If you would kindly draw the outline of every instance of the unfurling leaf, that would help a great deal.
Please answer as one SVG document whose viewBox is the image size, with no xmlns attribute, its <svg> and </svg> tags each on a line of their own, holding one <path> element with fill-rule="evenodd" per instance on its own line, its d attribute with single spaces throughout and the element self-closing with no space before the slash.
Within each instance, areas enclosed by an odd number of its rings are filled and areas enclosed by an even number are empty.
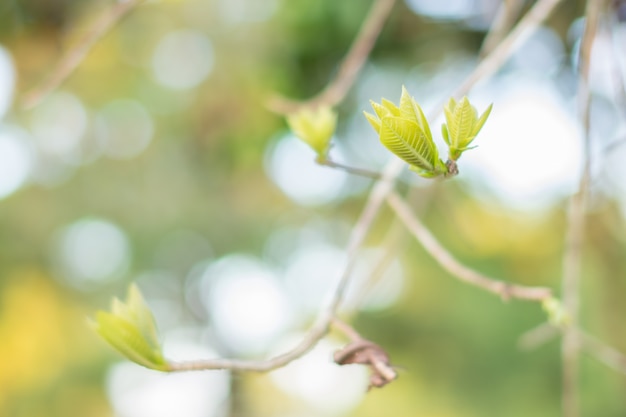
<svg viewBox="0 0 626 417">
<path fill-rule="evenodd" d="M 371 102 L 375 115 L 365 112 L 365 116 L 376 131 L 382 144 L 394 154 L 409 164 L 412 170 L 424 177 L 430 178 L 442 175 L 446 175 L 447 171 L 445 164 L 439 158 L 438 151 L 433 141 L 430 128 L 421 108 L 403 86 L 399 107 L 388 100 L 382 99 L 380 104 Z"/>
<path fill-rule="evenodd" d="M 159 370 L 168 370 L 168 365 L 163 356 L 158 338 L 154 317 L 136 285 L 132 285 L 129 289 L 126 304 L 115 297 L 112 302 L 111 312 L 100 311 L 96 314 L 96 318 L 92 325 L 97 333 L 113 347 L 128 359 L 147 368 Z"/>
<path fill-rule="evenodd" d="M 300 139 L 306 143 L 317 153 L 317 157 L 322 160 L 326 158 L 330 145 L 331 140 L 336 128 L 337 115 L 329 106 L 323 106 L 314 110 L 308 109 L 304 109 L 287 116 L 287 123 L 294 134 Z"/>
<path fill-rule="evenodd" d="M 467 97 L 463 97 L 458 103 L 452 97 L 444 108 L 446 123 L 442 125 L 442 135 L 449 148 L 449 158 L 454 161 L 458 160 L 463 152 L 471 148 L 470 145 L 480 131 L 491 111 L 493 105 L 490 105 L 480 117 L 478 117 L 476 108 L 472 106 Z"/>
</svg>

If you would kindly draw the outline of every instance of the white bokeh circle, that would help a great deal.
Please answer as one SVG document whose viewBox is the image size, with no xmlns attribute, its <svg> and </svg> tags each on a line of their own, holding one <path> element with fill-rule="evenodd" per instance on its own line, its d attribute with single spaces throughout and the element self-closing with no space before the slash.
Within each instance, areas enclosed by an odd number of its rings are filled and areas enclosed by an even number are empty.
<svg viewBox="0 0 626 417">
<path fill-rule="evenodd" d="M 127 270 L 130 264 L 131 254 L 130 244 L 126 235 L 118 226 L 107 220 L 96 218 L 85 218 L 77 221 L 64 228 L 58 235 L 55 247 L 55 261 L 59 266 L 61 277 L 64 281 L 79 289 L 91 289 L 103 283 L 120 278 Z"/>
<path fill-rule="evenodd" d="M 27 133 L 21 129 L 16 127 L 0 126 L 0 199 L 7 197 L 16 191 L 25 184 L 31 173 L 34 162 L 34 153 Z"/>
<path fill-rule="evenodd" d="M 213 69 L 214 61 L 214 53 L 212 44 L 208 37 L 197 31 L 188 29 L 184 29 L 169 33 L 163 37 L 155 49 L 152 61 L 153 74 L 157 82 L 169 88 L 177 90 L 187 90 L 197 86 L 206 79 Z"/>
<path fill-rule="evenodd" d="M 221 341 L 231 349 L 242 354 L 260 354 L 266 351 L 272 342 L 286 330 L 291 321 L 291 309 L 285 292 L 279 282 L 275 273 L 255 258 L 235 254 L 218 259 L 207 267 L 201 279 L 200 287 L 205 305 L 215 331 Z"/>
</svg>

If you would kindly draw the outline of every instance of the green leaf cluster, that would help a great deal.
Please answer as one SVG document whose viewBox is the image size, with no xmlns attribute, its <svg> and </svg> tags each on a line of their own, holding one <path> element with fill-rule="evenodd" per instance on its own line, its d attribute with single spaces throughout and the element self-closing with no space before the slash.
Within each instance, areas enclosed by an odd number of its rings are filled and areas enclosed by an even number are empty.
<svg viewBox="0 0 626 417">
<path fill-rule="evenodd" d="M 454 161 L 458 160 L 463 152 L 473 148 L 469 146 L 481 129 L 489 115 L 493 105 L 490 105 L 479 118 L 475 107 L 471 105 L 467 97 L 463 97 L 458 103 L 451 97 L 444 109 L 446 121 L 442 126 L 442 135 L 449 148 L 449 158 Z"/>
<path fill-rule="evenodd" d="M 411 169 L 424 177 L 431 178 L 445 174 L 447 170 L 445 163 L 441 160 L 436 146 L 433 140 L 429 125 L 421 108 L 403 86 L 399 107 L 388 100 L 382 99 L 380 104 L 370 101 L 376 115 L 365 112 L 365 116 L 380 136 L 381 143 L 391 151 L 410 165 Z"/>
<path fill-rule="evenodd" d="M 321 106 L 315 109 L 305 108 L 287 116 L 287 122 L 291 130 L 296 136 L 307 144 L 316 152 L 318 159 L 322 160 L 326 159 L 330 146 L 330 142 L 335 131 L 337 120 L 337 115 L 335 111 L 328 106 Z"/>
<path fill-rule="evenodd" d="M 163 356 L 157 333 L 156 323 L 153 314 L 145 302 L 137 286 L 133 284 L 129 289 L 127 298 L 125 303 L 116 298 L 112 300 L 111 312 L 101 311 L 97 312 L 95 321 L 91 323 L 96 332 L 114 348 L 128 359 L 147 368 L 164 371 L 168 370 L 168 365 Z"/>
<path fill-rule="evenodd" d="M 458 104 L 454 99 L 450 99 L 445 109 L 446 122 L 443 126 L 443 136 L 449 148 L 448 163 L 444 163 L 439 157 L 438 151 L 433 139 L 428 122 L 420 106 L 403 85 L 399 106 L 384 98 L 378 103 L 370 101 L 376 115 L 364 112 L 366 118 L 378 133 L 381 143 L 397 156 L 409 164 L 411 169 L 426 178 L 454 175 L 457 173 L 455 163 L 464 151 L 470 149 L 469 144 L 473 141 L 485 122 L 491 110 L 491 105 L 478 119 L 476 110 L 465 96 Z"/>
</svg>

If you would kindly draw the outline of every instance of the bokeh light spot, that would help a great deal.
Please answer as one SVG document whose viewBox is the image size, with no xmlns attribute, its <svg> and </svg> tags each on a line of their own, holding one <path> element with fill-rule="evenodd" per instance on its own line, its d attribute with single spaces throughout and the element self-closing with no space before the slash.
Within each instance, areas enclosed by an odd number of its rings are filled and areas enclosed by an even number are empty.
<svg viewBox="0 0 626 417">
<path fill-rule="evenodd" d="M 261 22 L 269 19 L 275 12 L 277 8 L 277 0 L 265 0 L 261 1 L 255 0 L 220 0 L 218 4 L 220 14 L 225 21 L 235 24 L 251 22 Z"/>
<path fill-rule="evenodd" d="M 519 209 L 541 209 L 552 204 L 573 191 L 578 180 L 582 161 L 582 150 L 579 130 L 573 117 L 564 110 L 565 105 L 551 85 L 523 78 L 518 73 L 493 85 L 484 93 L 495 103 L 491 116 L 479 134 L 475 144 L 480 146 L 468 152 L 461 162 L 462 177 L 474 186 L 479 196 L 488 190 L 502 202 Z M 486 107 L 486 103 L 478 106 L 481 111 Z"/>
<path fill-rule="evenodd" d="M 31 128 L 38 147 L 41 152 L 59 157 L 66 161 L 79 162 L 78 148 L 87 126 L 87 113 L 83 105 L 75 96 L 68 93 L 59 92 L 52 95 L 34 110 L 31 122 Z"/>
<path fill-rule="evenodd" d="M 545 75 L 552 74 L 559 70 L 565 58 L 565 48 L 558 34 L 552 29 L 544 26 L 540 26 L 530 35 L 528 39 L 517 48 L 509 60 L 509 64 L 520 70 L 536 72 Z"/>
<path fill-rule="evenodd" d="M 63 279 L 71 285 L 79 289 L 91 289 L 100 283 L 109 281 L 118 278 L 126 272 L 130 262 L 130 247 L 127 237 L 119 227 L 105 220 L 93 218 L 85 218 L 77 221 L 68 226 L 60 233 L 56 249 L 58 261 Z"/>
<path fill-rule="evenodd" d="M 231 255 L 220 259 L 210 265 L 203 276 L 201 286 L 204 299 L 213 324 L 222 341 L 235 351 L 248 354 L 259 354 L 265 351 L 274 340 L 284 332 L 289 324 L 291 313 L 286 296 L 274 273 L 256 259 L 240 255 Z"/>
<path fill-rule="evenodd" d="M 152 119 L 143 106 L 136 102 L 131 100 L 117 100 L 110 103 L 100 110 L 96 117 L 96 134 L 102 148 L 104 154 L 110 157 L 118 159 L 125 159 L 134 157 L 141 153 L 148 145 L 152 138 L 154 129 Z"/>
<path fill-rule="evenodd" d="M 161 84 L 169 88 L 177 90 L 187 90 L 195 87 L 205 80 L 212 70 L 214 63 L 214 53 L 211 41 L 200 32 L 189 30 L 179 30 L 168 34 L 160 41 L 155 50 L 152 61 L 153 73 L 156 80 Z"/>
<path fill-rule="evenodd" d="M 332 362 L 332 354 L 340 346 L 322 339 L 309 353 L 286 366 L 271 373 L 271 379 L 279 389 L 304 401 L 325 415 L 340 415 L 357 406 L 363 399 L 366 393 L 368 382 L 368 372 L 365 366 L 340 366 Z M 293 340 L 302 340 L 300 335 L 300 339 L 295 337 L 287 343 L 280 343 L 280 348 L 276 352 L 284 352 L 288 346 L 293 346 Z"/>
<path fill-rule="evenodd" d="M 228 408 L 226 402 L 229 394 L 230 374 L 222 371 L 166 374 L 144 368 L 132 363 L 125 362 L 115 365 L 110 369 L 107 379 L 107 392 L 116 415 L 122 417 L 221 417 L 227 415 Z M 167 357 L 176 360 L 194 360 L 200 358 L 216 357 L 216 353 L 205 347 L 185 341 L 175 341 L 171 343 L 165 342 L 164 350 Z"/>
<path fill-rule="evenodd" d="M 405 0 L 406 4 L 414 13 L 435 19 L 450 20 L 458 20 L 465 19 L 474 15 L 476 12 L 477 5 L 474 0 L 450 0 L 446 1 L 434 0 Z"/>
<path fill-rule="evenodd" d="M 318 312 L 329 298 L 336 285 L 341 269 L 344 264 L 345 256 L 344 252 L 338 248 L 328 244 L 319 243 L 303 244 L 288 258 L 284 279 L 290 298 L 304 319 L 309 319 Z"/>
<path fill-rule="evenodd" d="M 33 164 L 33 152 L 27 141 L 28 134 L 20 129 L 12 127 L 0 126 L 0 199 L 12 194 L 24 184 L 28 178 Z"/>
<path fill-rule="evenodd" d="M 303 205 L 320 205 L 330 202 L 341 195 L 346 176 L 343 172 L 316 164 L 314 152 L 291 134 L 287 134 L 280 138 L 270 150 L 266 159 L 266 169 L 272 179 L 287 196 L 296 202 Z"/>
<path fill-rule="evenodd" d="M 15 87 L 16 77 L 16 73 L 11 56 L 7 50 L 0 45 L 0 119 L 2 119 L 11 105 Z"/>
</svg>

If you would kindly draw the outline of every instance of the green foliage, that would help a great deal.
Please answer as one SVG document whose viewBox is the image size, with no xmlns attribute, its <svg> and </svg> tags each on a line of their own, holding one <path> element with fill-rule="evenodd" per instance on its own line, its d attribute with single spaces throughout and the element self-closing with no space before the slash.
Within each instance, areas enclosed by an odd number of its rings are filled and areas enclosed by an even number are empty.
<svg viewBox="0 0 626 417">
<path fill-rule="evenodd" d="M 457 173 L 455 163 L 446 164 L 439 157 L 436 145 L 434 143 L 428 122 L 420 106 L 403 86 L 399 107 L 388 100 L 382 99 L 380 104 L 371 102 L 375 115 L 364 112 L 365 116 L 379 135 L 381 143 L 397 156 L 409 164 L 411 169 L 426 178 L 454 175 Z M 491 110 L 491 105 L 478 119 L 476 110 L 470 103 L 466 96 L 458 104 L 452 97 L 444 110 L 446 116 L 447 124 L 443 124 L 443 136 L 449 148 L 449 161 L 456 161 L 465 150 L 472 149 L 468 146 L 474 139 L 484 124 Z"/>
<path fill-rule="evenodd" d="M 336 129 L 337 115 L 329 106 L 321 106 L 314 110 L 306 108 L 287 116 L 287 121 L 290 128 L 295 135 L 311 147 L 316 153 L 319 160 L 326 159 L 332 137 Z"/>
<path fill-rule="evenodd" d="M 560 300 L 553 297 L 545 299 L 542 303 L 542 307 L 548 316 L 548 320 L 552 325 L 561 327 L 566 325 L 570 323 L 570 318 L 567 312 L 564 308 Z"/>
<path fill-rule="evenodd" d="M 99 311 L 93 324 L 95 331 L 113 347 L 128 359 L 147 368 L 165 371 L 168 370 L 168 365 L 163 356 L 158 338 L 154 317 L 136 285 L 132 285 L 129 289 L 126 304 L 115 297 L 112 302 L 111 312 Z"/>
<path fill-rule="evenodd" d="M 458 160 L 463 152 L 473 148 L 469 146 L 481 129 L 489 115 L 493 105 L 490 105 L 482 115 L 478 117 L 476 108 L 471 105 L 467 97 L 463 97 L 458 104 L 452 97 L 444 108 L 446 123 L 442 125 L 442 135 L 449 148 L 449 158 L 454 161 Z"/>
<path fill-rule="evenodd" d="M 421 108 L 403 86 L 399 107 L 388 100 L 382 99 L 380 104 L 371 101 L 376 116 L 365 112 L 365 116 L 379 135 L 381 143 L 393 153 L 409 164 L 412 170 L 424 177 L 430 178 L 444 175 L 447 171 L 445 164 L 440 158 L 427 121 Z"/>
</svg>

